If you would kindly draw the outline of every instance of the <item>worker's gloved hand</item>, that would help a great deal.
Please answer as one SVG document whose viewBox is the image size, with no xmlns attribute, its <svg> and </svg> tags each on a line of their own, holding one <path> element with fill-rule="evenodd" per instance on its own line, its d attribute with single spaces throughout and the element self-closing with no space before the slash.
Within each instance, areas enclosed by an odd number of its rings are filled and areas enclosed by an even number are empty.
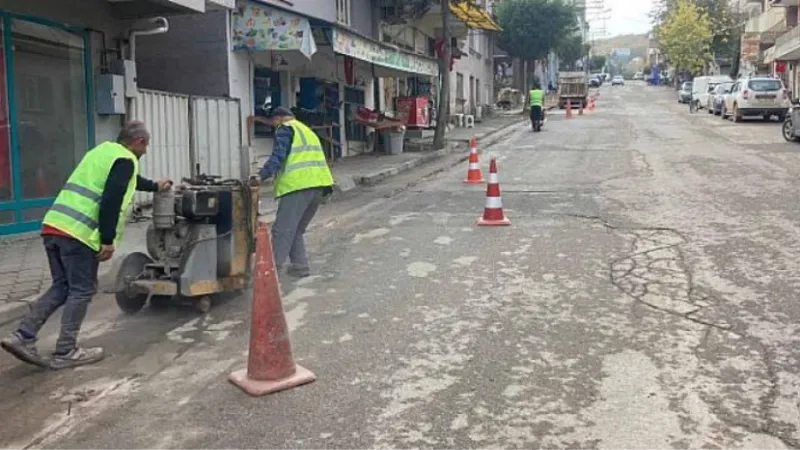
<svg viewBox="0 0 800 450">
<path fill-rule="evenodd" d="M 163 192 L 167 191 L 172 187 L 173 183 L 171 180 L 167 179 L 162 179 L 157 182 L 159 192 Z"/>
<path fill-rule="evenodd" d="M 97 255 L 97 259 L 101 262 L 110 260 L 113 256 L 115 249 L 114 245 L 102 245 L 100 250 Z"/>
</svg>

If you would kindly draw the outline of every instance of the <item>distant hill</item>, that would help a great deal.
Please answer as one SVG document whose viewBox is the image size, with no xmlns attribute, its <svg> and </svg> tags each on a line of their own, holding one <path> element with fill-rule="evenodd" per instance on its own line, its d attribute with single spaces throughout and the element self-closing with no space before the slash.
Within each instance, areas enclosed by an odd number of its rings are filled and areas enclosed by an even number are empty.
<svg viewBox="0 0 800 450">
<path fill-rule="evenodd" d="M 631 49 L 631 57 L 646 57 L 649 41 L 646 34 L 632 34 L 630 35 L 621 35 L 609 38 L 596 40 L 593 45 L 593 51 L 597 54 L 608 55 L 615 48 L 627 48 Z"/>
</svg>

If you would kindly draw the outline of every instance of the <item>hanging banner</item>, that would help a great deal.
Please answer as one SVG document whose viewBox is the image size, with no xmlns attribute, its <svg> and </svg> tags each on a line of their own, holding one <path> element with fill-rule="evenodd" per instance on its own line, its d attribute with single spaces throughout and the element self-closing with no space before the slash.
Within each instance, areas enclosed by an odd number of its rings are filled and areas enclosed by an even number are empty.
<svg viewBox="0 0 800 450">
<path fill-rule="evenodd" d="M 374 42 L 365 38 L 337 29 L 332 29 L 332 44 L 334 52 L 390 69 L 421 75 L 438 76 L 438 66 L 435 60 L 404 52 L 390 46 Z"/>
<path fill-rule="evenodd" d="M 243 50 L 256 52 L 263 51 L 298 51 L 310 59 L 317 50 L 309 21 L 301 16 L 279 10 L 251 2 L 242 2 L 237 5 L 237 9 L 233 13 L 232 35 L 233 50 Z"/>
</svg>

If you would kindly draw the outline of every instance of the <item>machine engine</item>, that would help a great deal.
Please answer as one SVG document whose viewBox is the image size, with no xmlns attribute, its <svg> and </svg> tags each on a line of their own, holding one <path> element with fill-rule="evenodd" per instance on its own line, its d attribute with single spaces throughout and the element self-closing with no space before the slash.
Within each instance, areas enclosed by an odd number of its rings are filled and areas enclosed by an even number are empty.
<svg viewBox="0 0 800 450">
<path fill-rule="evenodd" d="M 139 253 L 131 254 L 123 261 L 118 273 L 117 302 L 125 312 L 136 312 L 149 300 L 155 297 L 203 298 L 217 293 L 242 289 L 250 278 L 251 256 L 255 246 L 255 231 L 257 223 L 258 187 L 239 180 L 218 181 L 217 177 L 201 176 L 193 179 L 184 179 L 183 184 L 172 190 L 154 195 L 152 223 L 148 227 L 146 237 L 147 254 Z"/>
</svg>

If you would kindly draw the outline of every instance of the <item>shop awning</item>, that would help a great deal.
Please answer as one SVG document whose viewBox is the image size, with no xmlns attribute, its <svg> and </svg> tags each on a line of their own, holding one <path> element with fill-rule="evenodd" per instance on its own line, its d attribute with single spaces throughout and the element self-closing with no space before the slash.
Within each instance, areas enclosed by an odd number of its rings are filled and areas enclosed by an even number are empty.
<svg viewBox="0 0 800 450">
<path fill-rule="evenodd" d="M 265 6 L 255 2 L 243 2 L 238 4 L 233 16 L 232 34 L 233 50 L 258 52 L 263 51 L 298 51 L 310 59 L 317 49 L 308 19 L 292 13 Z"/>
<path fill-rule="evenodd" d="M 339 29 L 333 28 L 332 33 L 332 46 L 334 52 L 367 62 L 392 71 L 427 76 L 438 76 L 438 66 L 435 59 L 405 52 L 388 45 L 379 43 Z"/>
<path fill-rule="evenodd" d="M 457 19 L 467 25 L 469 28 L 490 31 L 502 31 L 502 29 L 486 10 L 478 6 L 469 0 L 452 0 L 450 3 L 450 11 Z"/>
</svg>

